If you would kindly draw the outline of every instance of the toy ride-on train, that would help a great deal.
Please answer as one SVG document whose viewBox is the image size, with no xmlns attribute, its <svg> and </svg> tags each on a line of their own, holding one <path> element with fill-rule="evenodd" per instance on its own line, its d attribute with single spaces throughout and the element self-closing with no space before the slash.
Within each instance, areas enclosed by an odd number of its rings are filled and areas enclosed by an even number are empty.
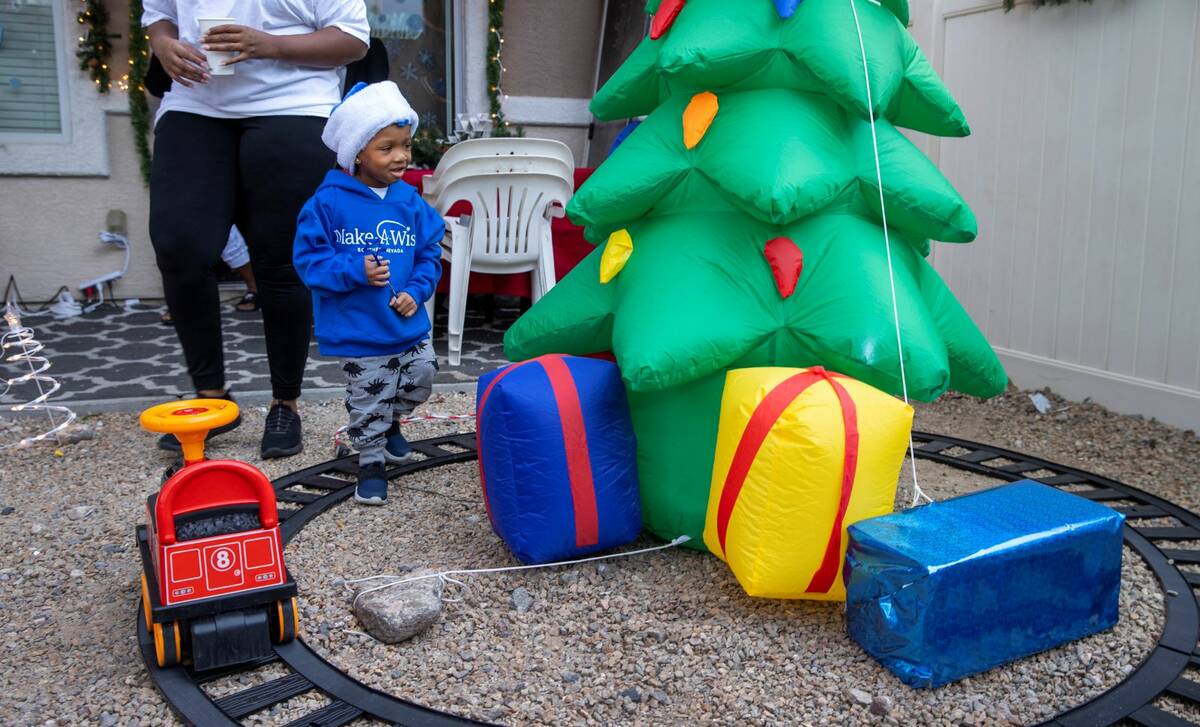
<svg viewBox="0 0 1200 727">
<path fill-rule="evenodd" d="M 284 566 L 275 495 L 269 479 L 258 469 L 240 461 L 204 459 L 204 441 L 209 430 L 232 421 L 239 414 L 236 404 L 227 400 L 196 399 L 158 405 L 141 413 L 140 424 L 149 431 L 174 434 L 183 446 L 184 463 L 146 503 L 146 524 L 137 527 L 137 539 L 142 559 L 142 604 L 146 626 L 152 634 L 159 667 L 173 666 L 190 660 L 197 672 L 247 662 L 271 655 L 272 643 L 290 642 L 298 632 L 297 588 Z"/>
</svg>

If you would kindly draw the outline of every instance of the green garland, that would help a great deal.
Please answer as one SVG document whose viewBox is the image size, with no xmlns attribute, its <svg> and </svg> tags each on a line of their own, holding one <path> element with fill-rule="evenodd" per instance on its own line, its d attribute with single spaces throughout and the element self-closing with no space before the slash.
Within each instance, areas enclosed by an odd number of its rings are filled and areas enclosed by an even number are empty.
<svg viewBox="0 0 1200 727">
<path fill-rule="evenodd" d="M 503 70 L 501 62 L 501 55 L 503 40 L 503 21 L 505 0 L 489 0 L 489 25 L 487 47 L 488 64 L 487 73 L 491 117 L 493 121 L 492 137 L 506 137 L 515 135 L 506 122 L 502 109 L 501 100 L 501 77 Z"/>
<path fill-rule="evenodd" d="M 79 69 L 89 72 L 100 93 L 106 93 L 112 88 L 108 62 L 112 50 L 111 39 L 120 36 L 106 32 L 109 18 L 108 12 L 102 0 L 82 0 L 85 8 L 76 15 L 78 23 L 87 26 L 85 34 L 79 37 L 78 49 L 75 54 L 80 62 Z"/>
<path fill-rule="evenodd" d="M 150 115 L 146 97 L 144 83 L 149 65 L 149 55 L 148 36 L 142 26 L 143 0 L 130 0 L 129 21 L 129 56 L 128 92 L 130 116 L 144 184 L 149 187 L 151 171 L 151 153 L 149 145 Z"/>
</svg>

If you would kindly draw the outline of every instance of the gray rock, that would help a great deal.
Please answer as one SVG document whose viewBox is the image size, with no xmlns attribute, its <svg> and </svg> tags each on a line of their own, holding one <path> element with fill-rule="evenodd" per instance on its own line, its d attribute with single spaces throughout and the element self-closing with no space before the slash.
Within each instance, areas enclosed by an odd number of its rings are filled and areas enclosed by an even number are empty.
<svg viewBox="0 0 1200 727">
<path fill-rule="evenodd" d="M 8 515 L 14 512 L 14 507 L 7 507 L 0 508 L 0 515 Z"/>
<path fill-rule="evenodd" d="M 1079 659 L 1084 666 L 1090 666 L 1093 660 L 1091 652 L 1084 648 L 1083 644 L 1076 644 L 1076 653 Z"/>
<path fill-rule="evenodd" d="M 77 443 L 81 441 L 94 439 L 95 435 L 94 431 L 90 428 L 85 426 L 72 429 L 66 436 L 67 443 Z"/>
<path fill-rule="evenodd" d="M 84 571 L 77 569 L 72 569 L 70 572 L 70 576 L 73 578 L 79 578 L 84 575 Z"/>
<path fill-rule="evenodd" d="M 869 711 L 873 714 L 879 716 L 883 716 L 889 713 L 893 707 L 893 703 L 891 698 L 885 695 L 881 695 L 874 698 L 869 707 Z"/>
<path fill-rule="evenodd" d="M 532 607 L 534 600 L 528 591 L 523 587 L 518 587 L 512 591 L 511 596 L 513 607 L 518 613 L 525 613 Z"/>
<path fill-rule="evenodd" d="M 118 717 L 108 712 L 103 712 L 100 719 L 100 723 L 101 727 L 115 727 L 118 723 Z"/>
<path fill-rule="evenodd" d="M 639 690 L 635 687 L 630 687 L 618 693 L 621 696 L 630 700 L 635 703 L 640 703 L 642 700 L 642 696 Z"/>
<path fill-rule="evenodd" d="M 406 640 L 424 631 L 437 622 L 443 609 L 441 597 L 441 584 L 437 578 L 424 578 L 366 594 L 354 601 L 353 612 L 359 622 L 370 635 L 382 642 L 392 644 Z M 369 581 L 362 591 L 382 584 L 379 580 Z M 412 575 L 432 574 L 434 571 L 420 571 Z"/>
<path fill-rule="evenodd" d="M 113 554 L 123 552 L 126 550 L 126 547 L 122 545 L 112 544 L 105 544 L 101 546 L 101 550 L 106 553 Z"/>
<path fill-rule="evenodd" d="M 868 706 L 874 701 L 872 695 L 860 689 L 849 687 L 844 690 L 844 694 L 848 700 L 859 705 Z"/>
<path fill-rule="evenodd" d="M 660 689 L 654 689 L 649 692 L 652 699 L 664 705 L 670 704 L 670 699 L 666 692 Z"/>
<path fill-rule="evenodd" d="M 562 681 L 569 684 L 576 683 L 580 680 L 580 675 L 572 671 L 564 671 L 561 676 Z"/>
<path fill-rule="evenodd" d="M 94 512 L 94 507 L 91 506 L 82 505 L 67 509 L 67 515 L 70 520 L 79 520 L 86 517 Z"/>
</svg>

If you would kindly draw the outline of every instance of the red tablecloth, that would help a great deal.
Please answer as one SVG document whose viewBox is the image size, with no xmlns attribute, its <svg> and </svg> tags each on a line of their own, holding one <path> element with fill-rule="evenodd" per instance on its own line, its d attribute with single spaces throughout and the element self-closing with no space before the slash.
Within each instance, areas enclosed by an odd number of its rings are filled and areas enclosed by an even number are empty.
<svg viewBox="0 0 1200 727">
<path fill-rule="evenodd" d="M 557 279 L 561 279 L 580 261 L 594 249 L 584 238 L 582 228 L 572 224 L 567 217 L 552 219 L 552 235 Z M 530 273 L 499 275 L 472 272 L 470 279 L 468 291 L 474 293 L 529 297 L 531 292 Z M 420 190 L 425 176 L 431 175 L 432 170 L 408 170 L 403 177 L 405 181 Z M 590 168 L 576 168 L 574 178 L 575 188 L 578 189 L 594 170 Z M 442 278 L 437 292 L 449 293 L 449 262 L 444 260 Z M 449 210 L 451 215 L 467 214 L 470 210 L 470 204 L 460 201 Z"/>
</svg>

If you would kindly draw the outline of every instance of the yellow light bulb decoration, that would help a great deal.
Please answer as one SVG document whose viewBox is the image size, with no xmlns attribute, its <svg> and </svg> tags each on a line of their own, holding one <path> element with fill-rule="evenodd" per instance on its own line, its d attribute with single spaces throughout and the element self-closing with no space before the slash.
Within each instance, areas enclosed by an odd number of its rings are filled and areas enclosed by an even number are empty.
<svg viewBox="0 0 1200 727">
<path fill-rule="evenodd" d="M 620 229 L 610 235 L 601 258 L 600 267 L 600 284 L 607 284 L 621 271 L 629 259 L 633 251 L 633 244 L 632 239 L 627 229 Z"/>
</svg>

